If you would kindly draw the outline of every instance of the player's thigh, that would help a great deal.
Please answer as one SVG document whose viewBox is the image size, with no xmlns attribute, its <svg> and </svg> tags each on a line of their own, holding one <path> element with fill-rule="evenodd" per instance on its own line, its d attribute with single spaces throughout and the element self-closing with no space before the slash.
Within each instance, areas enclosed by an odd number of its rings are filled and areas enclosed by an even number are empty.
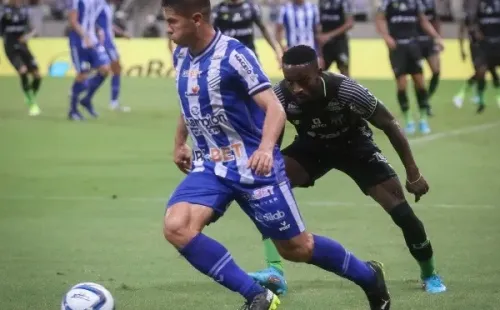
<svg viewBox="0 0 500 310">
<path fill-rule="evenodd" d="M 322 51 L 323 58 L 325 65 L 325 70 L 328 70 L 332 64 L 332 63 L 336 61 L 336 50 L 335 41 L 329 41 L 323 46 Z"/>
<path fill-rule="evenodd" d="M 111 61 L 108 55 L 104 46 L 100 45 L 96 46 L 96 47 L 88 49 L 90 64 L 93 69 L 98 69 L 102 73 L 106 73 L 110 70 L 109 66 L 111 62 Z"/>
<path fill-rule="evenodd" d="M 481 48 L 480 44 L 476 42 L 477 43 L 471 43 L 469 47 L 470 51 L 470 55 L 473 66 L 477 72 L 479 68 L 487 66 L 487 64 L 485 56 Z"/>
<path fill-rule="evenodd" d="M 7 58 L 11 64 L 15 69 L 19 73 L 24 66 L 21 56 L 18 50 L 13 47 L 7 46 L 5 46 L 5 53 Z"/>
<path fill-rule="evenodd" d="M 389 50 L 389 57 L 392 70 L 396 79 L 407 74 L 407 54 L 406 49 L 404 45 L 398 45 L 393 49 Z"/>
<path fill-rule="evenodd" d="M 22 48 L 21 57 L 24 64 L 28 69 L 29 72 L 38 72 L 39 66 L 38 68 L 38 64 L 35 58 L 32 53 L 27 46 L 26 46 Z"/>
<path fill-rule="evenodd" d="M 347 39 L 341 39 L 343 40 L 339 40 L 337 48 L 337 58 L 336 60 L 338 69 L 343 73 L 345 74 L 349 67 L 350 56 L 349 51 L 349 43 Z"/>
<path fill-rule="evenodd" d="M 320 149 L 318 146 L 303 140 L 296 138 L 291 144 L 284 148 L 281 152 L 284 155 L 286 171 L 288 177 L 293 187 L 307 187 L 314 186 L 315 181 L 328 172 L 330 168 L 326 166 L 322 156 L 324 150 Z"/>
<path fill-rule="evenodd" d="M 488 48 L 487 59 L 487 64 L 488 68 L 495 68 L 499 66 L 500 66 L 500 43 L 493 43 L 495 44 L 490 44 Z"/>
<path fill-rule="evenodd" d="M 407 74 L 415 75 L 422 74 L 423 72 L 423 59 L 421 49 L 417 42 L 413 42 L 415 43 L 411 43 L 406 46 L 406 60 L 407 64 L 406 66 L 407 70 Z"/>
<path fill-rule="evenodd" d="M 236 200 L 242 209 L 252 220 L 263 237 L 275 240 L 289 240 L 299 235 L 305 231 L 305 225 L 303 221 L 289 183 L 288 180 L 278 183 L 271 183 L 263 185 L 252 185 L 246 186 L 234 185 L 238 193 Z"/>
<path fill-rule="evenodd" d="M 347 153 L 341 158 L 338 159 L 337 169 L 347 174 L 358 186 L 365 195 L 369 195 L 369 189 L 385 181 L 397 176 L 396 173 L 385 157 L 374 143 L 368 141 L 359 144 L 358 148 L 354 148 Z"/>
<path fill-rule="evenodd" d="M 89 52 L 88 54 L 88 49 L 85 49 L 79 46 L 73 45 L 70 46 L 70 51 L 72 63 L 75 70 L 77 74 L 78 75 L 82 76 L 86 74 L 91 70 Z"/>
</svg>

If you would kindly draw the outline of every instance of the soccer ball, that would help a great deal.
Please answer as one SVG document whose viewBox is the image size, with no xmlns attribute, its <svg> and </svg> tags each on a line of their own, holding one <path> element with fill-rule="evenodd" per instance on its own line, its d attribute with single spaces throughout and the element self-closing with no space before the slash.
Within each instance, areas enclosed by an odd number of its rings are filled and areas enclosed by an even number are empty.
<svg viewBox="0 0 500 310">
<path fill-rule="evenodd" d="M 110 292 L 103 286 L 95 283 L 87 282 L 80 283 L 72 287 L 64 296 L 61 303 L 61 310 L 115 310 L 114 300 Z"/>
</svg>

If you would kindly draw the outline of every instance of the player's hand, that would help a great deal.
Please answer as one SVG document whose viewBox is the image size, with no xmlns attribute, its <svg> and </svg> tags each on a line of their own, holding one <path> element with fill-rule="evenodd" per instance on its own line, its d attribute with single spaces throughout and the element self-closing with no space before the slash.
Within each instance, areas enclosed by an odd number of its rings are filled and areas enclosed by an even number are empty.
<svg viewBox="0 0 500 310">
<path fill-rule="evenodd" d="M 324 70 L 325 68 L 326 70 L 325 66 L 325 62 L 323 57 L 318 57 L 318 62 L 319 68 Z"/>
<path fill-rule="evenodd" d="M 277 62 L 278 64 L 278 69 L 281 69 L 282 67 L 282 60 L 283 52 L 282 54 L 281 50 L 277 50 L 275 53 Z"/>
<path fill-rule="evenodd" d="M 253 170 L 257 175 L 261 175 L 263 176 L 268 175 L 271 171 L 273 164 L 273 153 L 272 149 L 268 150 L 260 149 L 260 148 L 254 152 L 249 159 L 247 167 Z"/>
<path fill-rule="evenodd" d="M 396 49 L 397 45 L 396 41 L 391 37 L 387 37 L 385 40 L 386 44 L 390 50 L 392 50 Z"/>
<path fill-rule="evenodd" d="M 406 186 L 407 191 L 415 195 L 415 202 L 417 202 L 420 200 L 421 196 L 425 195 L 429 190 L 429 186 L 427 182 L 423 176 L 419 173 L 415 176 L 411 177 L 409 176 L 407 177 Z"/>
<path fill-rule="evenodd" d="M 444 44 L 442 40 L 442 38 L 436 38 L 434 42 L 435 42 L 435 44 L 440 52 L 444 50 Z"/>
<path fill-rule="evenodd" d="M 174 152 L 174 162 L 181 171 L 186 174 L 190 172 L 191 168 L 192 160 L 192 153 L 191 148 L 186 144 L 182 144 L 184 145 L 177 146 L 175 147 Z"/>
<path fill-rule="evenodd" d="M 83 41 L 83 42 L 85 48 L 90 48 L 92 47 L 92 43 L 89 37 L 88 36 L 84 36 Z"/>
<path fill-rule="evenodd" d="M 318 34 L 317 37 L 318 43 L 322 46 L 326 44 L 331 38 L 328 34 L 322 33 L 320 34 Z"/>
<path fill-rule="evenodd" d="M 22 36 L 17 40 L 21 43 L 24 44 L 28 41 L 27 40 L 26 36 Z"/>
</svg>

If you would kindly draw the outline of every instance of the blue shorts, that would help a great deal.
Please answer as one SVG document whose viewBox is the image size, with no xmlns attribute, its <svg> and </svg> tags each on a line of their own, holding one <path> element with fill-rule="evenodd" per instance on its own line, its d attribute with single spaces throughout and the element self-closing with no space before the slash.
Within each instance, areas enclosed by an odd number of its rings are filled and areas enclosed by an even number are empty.
<svg viewBox="0 0 500 310">
<path fill-rule="evenodd" d="M 229 205 L 235 200 L 242 209 L 250 218 L 264 237 L 279 240 L 288 240 L 300 234 L 306 229 L 291 190 L 289 181 L 278 183 L 246 185 L 226 180 L 217 176 L 210 170 L 205 170 L 200 172 L 193 172 L 187 175 L 174 192 L 168 202 L 167 208 L 179 202 L 185 202 L 202 205 L 213 209 L 215 213 L 214 221 L 224 214 Z"/>
<path fill-rule="evenodd" d="M 87 72 L 93 69 L 99 68 L 104 65 L 107 65 L 111 62 L 105 49 L 102 45 L 98 45 L 93 48 L 84 48 L 80 46 L 71 45 L 70 48 L 72 61 L 75 69 L 78 73 Z"/>
<path fill-rule="evenodd" d="M 105 41 L 104 43 L 104 47 L 109 58 L 111 62 L 114 62 L 118 60 L 119 58 L 119 54 L 115 44 L 111 41 Z"/>
</svg>

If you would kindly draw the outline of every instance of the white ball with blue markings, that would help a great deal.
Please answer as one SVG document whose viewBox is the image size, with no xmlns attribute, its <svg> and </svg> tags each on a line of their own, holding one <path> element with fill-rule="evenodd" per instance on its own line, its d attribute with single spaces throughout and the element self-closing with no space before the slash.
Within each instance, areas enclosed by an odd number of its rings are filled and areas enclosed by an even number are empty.
<svg viewBox="0 0 500 310">
<path fill-rule="evenodd" d="M 64 296 L 61 305 L 61 310 L 115 310 L 114 300 L 110 292 L 104 286 L 94 283 L 86 282 L 84 283 L 80 283 L 72 287 Z"/>
</svg>

